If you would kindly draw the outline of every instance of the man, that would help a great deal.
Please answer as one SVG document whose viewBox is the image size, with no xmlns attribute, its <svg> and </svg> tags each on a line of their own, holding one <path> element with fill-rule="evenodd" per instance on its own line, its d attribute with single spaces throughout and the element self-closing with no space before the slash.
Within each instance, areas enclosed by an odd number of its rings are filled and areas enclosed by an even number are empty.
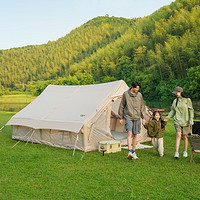
<svg viewBox="0 0 200 200">
<path fill-rule="evenodd" d="M 120 120 L 120 124 L 123 125 L 125 118 L 125 127 L 128 134 L 128 141 L 127 139 L 129 152 L 128 153 L 128 159 L 130 160 L 134 159 L 138 159 L 138 158 L 135 151 L 137 139 L 137 134 L 139 134 L 141 130 L 141 123 L 140 118 L 144 119 L 142 123 L 145 123 L 145 115 L 146 111 L 144 102 L 143 97 L 139 90 L 141 86 L 139 82 L 135 81 L 133 81 L 130 88 L 126 91 L 123 94 L 119 108 L 118 112 Z M 133 135 L 132 146 L 134 147 L 131 147 L 131 139 Z"/>
</svg>

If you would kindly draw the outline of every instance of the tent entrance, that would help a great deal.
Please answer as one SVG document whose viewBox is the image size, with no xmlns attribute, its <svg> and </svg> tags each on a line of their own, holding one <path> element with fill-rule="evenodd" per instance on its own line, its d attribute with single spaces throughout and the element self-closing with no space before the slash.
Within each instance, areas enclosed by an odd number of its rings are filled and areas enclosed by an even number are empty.
<svg viewBox="0 0 200 200">
<path fill-rule="evenodd" d="M 126 145 L 127 143 L 127 133 L 125 129 L 125 126 L 120 124 L 120 120 L 117 113 L 118 113 L 119 103 L 120 105 L 121 98 L 117 98 L 116 100 L 112 102 L 112 107 L 110 123 L 110 129 L 111 133 L 115 140 L 118 140 L 122 142 L 122 144 Z"/>
<path fill-rule="evenodd" d="M 116 115 L 112 115 L 112 113 L 111 111 L 111 116 L 110 123 L 111 121 L 110 128 L 111 133 L 115 140 L 117 140 L 121 141 L 122 145 L 126 145 L 127 143 L 127 134 L 125 130 L 125 126 L 120 124 L 119 119 Z"/>
<path fill-rule="evenodd" d="M 127 139 L 127 133 L 121 132 L 111 131 L 112 136 L 117 140 L 122 140 Z"/>
</svg>

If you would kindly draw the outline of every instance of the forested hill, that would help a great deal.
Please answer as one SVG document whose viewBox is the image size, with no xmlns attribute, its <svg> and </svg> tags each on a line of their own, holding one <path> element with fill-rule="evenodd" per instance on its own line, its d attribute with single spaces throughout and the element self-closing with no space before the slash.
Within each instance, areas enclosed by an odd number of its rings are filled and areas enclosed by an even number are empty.
<svg viewBox="0 0 200 200">
<path fill-rule="evenodd" d="M 38 45 L 28 46 L 21 48 L 14 48 L 9 50 L 5 50 L 1 51 L 0 58 L 1 62 L 0 66 L 1 72 L 1 85 L 5 87 L 18 88 L 22 87 L 23 82 L 26 84 L 32 81 L 43 80 L 56 79 L 61 76 L 66 76 L 68 73 L 68 69 L 71 64 L 81 61 L 95 52 L 100 48 L 103 48 L 112 41 L 114 41 L 124 33 L 132 24 L 133 20 L 131 20 L 120 18 L 97 17 L 72 31 L 64 37 L 61 38 L 56 41 L 50 41 L 46 44 L 42 45 Z"/>
<path fill-rule="evenodd" d="M 112 81 L 113 80 L 124 79 L 129 85 L 133 79 L 142 82 L 142 89 L 145 99 L 150 100 L 167 100 L 172 89 L 178 85 L 183 87 L 186 92 L 194 99 L 200 97 L 200 27 L 200 0 L 177 0 L 168 6 L 163 7 L 147 17 L 135 19 L 128 19 L 105 16 L 95 18 L 72 31 L 70 33 L 56 41 L 50 41 L 46 44 L 42 45 L 36 45 L 0 51 L 0 65 L 1 83 L 0 87 L 4 89 L 8 88 L 15 89 L 31 90 L 36 94 L 42 91 L 46 85 L 50 83 L 59 84 L 87 84 Z"/>
</svg>

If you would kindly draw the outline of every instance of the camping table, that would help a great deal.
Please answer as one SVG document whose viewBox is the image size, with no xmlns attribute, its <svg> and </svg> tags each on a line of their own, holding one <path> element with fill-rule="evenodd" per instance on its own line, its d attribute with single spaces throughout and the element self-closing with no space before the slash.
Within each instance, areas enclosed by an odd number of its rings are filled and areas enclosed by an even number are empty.
<svg viewBox="0 0 200 200">
<path fill-rule="evenodd" d="M 192 148 L 192 150 L 190 162 L 194 161 L 193 160 L 193 153 L 200 153 L 200 137 L 188 137 L 188 140 Z"/>
</svg>

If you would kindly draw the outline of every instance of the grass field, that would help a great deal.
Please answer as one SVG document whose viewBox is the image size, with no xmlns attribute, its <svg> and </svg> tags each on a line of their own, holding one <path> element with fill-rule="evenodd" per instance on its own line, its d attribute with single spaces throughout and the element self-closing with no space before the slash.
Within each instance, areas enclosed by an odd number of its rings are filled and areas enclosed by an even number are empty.
<svg viewBox="0 0 200 200">
<path fill-rule="evenodd" d="M 35 96 L 23 94 L 19 94 L 21 95 L 6 95 L 0 96 L 0 111 L 19 112 L 17 111 L 19 111 L 27 105 L 36 98 Z"/>
<path fill-rule="evenodd" d="M 75 156 L 72 158 L 72 150 L 69 150 L 36 144 L 21 142 L 11 150 L 11 148 L 17 141 L 11 139 L 11 126 L 6 126 L 0 134 L 0 153 L 1 157 L 0 168 L 0 200 L 20 200 L 24 199 L 29 200 L 39 200 L 48 199 L 52 200 L 67 199 L 110 199 L 114 200 L 125 199 L 165 199 L 169 200 L 174 199 L 180 200 L 187 199 L 200 199 L 200 154 L 194 154 L 194 162 L 190 164 L 191 149 L 189 145 L 189 158 L 180 157 L 179 161 L 174 159 L 175 133 L 172 120 L 169 120 L 166 128 L 170 133 L 166 132 L 164 139 L 165 155 L 162 159 L 158 156 L 154 149 L 142 149 L 137 151 L 139 159 L 130 161 L 127 158 L 127 149 L 120 152 L 103 155 L 97 151 L 87 152 L 81 162 L 83 151 L 76 151 Z M 4 125 L 14 113 L 0 112 L 0 126 Z M 181 141 L 180 150 L 181 155 L 183 151 L 183 141 Z"/>
</svg>

